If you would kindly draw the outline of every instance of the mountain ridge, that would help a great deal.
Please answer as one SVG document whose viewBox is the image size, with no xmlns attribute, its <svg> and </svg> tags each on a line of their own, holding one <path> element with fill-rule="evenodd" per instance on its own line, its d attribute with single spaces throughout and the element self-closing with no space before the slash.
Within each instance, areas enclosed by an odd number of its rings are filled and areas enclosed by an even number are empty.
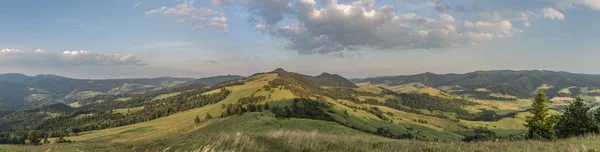
<svg viewBox="0 0 600 152">
<path fill-rule="evenodd" d="M 600 88 L 600 75 L 582 74 L 572 73 L 561 71 L 535 70 L 523 70 L 519 71 L 511 70 L 498 70 L 494 71 L 478 71 L 461 74 L 441 74 L 425 73 L 413 75 L 378 77 L 361 79 L 353 79 L 354 83 L 368 82 L 375 84 L 383 84 L 392 86 L 415 82 L 420 82 L 428 86 L 436 88 L 447 86 L 456 86 L 465 87 L 470 91 L 475 91 L 476 89 L 483 88 L 491 90 L 495 92 L 512 95 L 523 98 L 528 98 L 532 92 L 537 91 L 537 88 L 543 85 L 549 85 L 554 86 L 554 89 L 546 89 L 547 93 L 551 96 L 558 96 L 560 89 L 572 86 L 585 87 L 591 89 Z M 574 97 L 580 94 L 573 94 Z"/>
<path fill-rule="evenodd" d="M 7 110 L 15 110 L 31 108 L 45 104 L 61 102 L 65 103 L 90 97 L 95 95 L 108 94 L 141 93 L 164 88 L 175 87 L 182 85 L 190 85 L 198 83 L 213 85 L 218 82 L 241 78 L 241 76 L 233 76 L 235 75 L 209 77 L 197 79 L 189 78 L 161 77 L 156 78 L 118 79 L 80 79 L 70 78 L 54 75 L 44 75 L 28 76 L 24 74 L 14 73 L 0 74 L 0 82 L 5 84 L 0 86 L 0 109 Z"/>
</svg>

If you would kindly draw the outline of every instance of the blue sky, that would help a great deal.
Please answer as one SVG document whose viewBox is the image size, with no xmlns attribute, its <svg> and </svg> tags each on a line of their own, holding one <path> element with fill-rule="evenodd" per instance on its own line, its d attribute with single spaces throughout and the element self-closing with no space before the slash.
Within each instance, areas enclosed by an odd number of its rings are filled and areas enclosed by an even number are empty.
<svg viewBox="0 0 600 152">
<path fill-rule="evenodd" d="M 600 45 L 600 1 L 596 0 L 361 0 L 173 0 L 67 0 L 45 1 L 23 0 L 2 0 L 0 7 L 0 73 L 53 74 L 82 78 L 156 77 L 160 76 L 199 77 L 226 74 L 248 75 L 281 67 L 289 71 L 311 74 L 318 74 L 322 72 L 336 73 L 349 77 L 361 77 L 410 74 L 426 72 L 443 73 L 460 73 L 482 70 L 510 69 L 515 70 L 539 69 L 568 71 L 582 73 L 600 73 L 600 68 L 596 68 Z"/>
</svg>

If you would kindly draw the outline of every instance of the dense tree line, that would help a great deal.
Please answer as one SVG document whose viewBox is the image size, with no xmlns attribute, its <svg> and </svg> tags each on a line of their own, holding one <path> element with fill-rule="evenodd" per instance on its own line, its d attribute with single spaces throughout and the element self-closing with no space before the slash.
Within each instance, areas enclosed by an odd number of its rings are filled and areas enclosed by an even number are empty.
<svg viewBox="0 0 600 152">
<path fill-rule="evenodd" d="M 271 107 L 270 110 L 273 113 L 279 118 L 302 118 L 320 120 L 333 121 L 334 119 L 329 115 L 325 109 L 331 108 L 331 105 L 321 102 L 309 99 L 297 98 L 293 100 L 291 107 L 285 106 L 283 108 L 277 107 Z"/>
<path fill-rule="evenodd" d="M 22 133 L 21 135 L 14 133 L 0 132 L 0 144 L 25 144 L 26 136 L 25 137 Z"/>
<path fill-rule="evenodd" d="M 517 114 L 515 112 L 503 115 L 498 115 L 495 111 L 487 110 L 482 110 L 482 112 L 476 113 L 472 113 L 462 108 L 463 106 L 474 105 L 475 103 L 467 100 L 461 99 L 452 99 L 444 98 L 423 93 L 422 94 L 412 93 L 398 93 L 395 95 L 399 98 L 393 99 L 389 99 L 384 103 L 382 105 L 395 109 L 399 110 L 413 113 L 422 114 L 418 109 L 423 109 L 431 111 L 438 111 L 455 113 L 457 118 L 460 119 L 476 121 L 495 121 L 504 118 L 509 117 L 513 117 Z M 439 118 L 449 119 L 449 117 L 445 115 L 431 115 L 429 116 L 441 117 Z"/>
<path fill-rule="evenodd" d="M 496 133 L 492 131 L 485 128 L 475 128 L 474 131 L 474 135 L 465 137 L 465 138 L 462 140 L 467 142 L 484 141 L 490 141 L 498 138 L 496 135 Z"/>
<path fill-rule="evenodd" d="M 253 96 L 239 98 L 236 103 L 230 104 L 222 104 L 222 108 L 224 109 L 220 116 L 222 118 L 238 114 L 239 115 L 240 115 L 246 112 L 261 112 L 263 111 L 263 107 L 264 106 L 259 103 L 266 100 L 266 96 L 255 96 L 251 95 Z"/>
<path fill-rule="evenodd" d="M 516 98 L 509 98 L 492 96 L 490 95 L 494 92 L 489 91 L 485 91 L 467 90 L 464 90 L 460 91 L 452 92 L 455 94 L 465 96 L 465 95 L 469 95 L 477 99 L 491 100 L 508 101 L 515 101 L 518 99 Z"/>
<path fill-rule="evenodd" d="M 243 97 L 238 99 L 237 103 L 245 105 L 248 104 L 257 104 L 262 101 L 266 100 L 266 97 L 264 96 L 251 96 L 249 97 Z"/>
<path fill-rule="evenodd" d="M 175 113 L 216 103 L 224 99 L 232 92 L 223 88 L 219 93 L 200 95 L 208 90 L 201 89 L 199 90 L 187 91 L 175 96 L 163 99 L 154 100 L 150 100 L 143 102 L 139 102 L 133 105 L 139 105 L 144 107 L 141 110 L 127 113 L 125 114 L 112 112 L 113 110 L 107 108 L 115 106 L 101 106 L 73 112 L 72 113 L 45 119 L 34 118 L 27 117 L 35 121 L 24 121 L 29 123 L 22 123 L 12 124 L 13 131 L 24 130 L 39 130 L 45 135 L 51 137 L 55 137 L 73 135 L 79 132 L 122 126 L 147 121 L 171 115 Z M 128 102 L 119 102 L 123 104 Z M 110 104 L 102 104 L 105 105 L 112 105 Z"/>
</svg>

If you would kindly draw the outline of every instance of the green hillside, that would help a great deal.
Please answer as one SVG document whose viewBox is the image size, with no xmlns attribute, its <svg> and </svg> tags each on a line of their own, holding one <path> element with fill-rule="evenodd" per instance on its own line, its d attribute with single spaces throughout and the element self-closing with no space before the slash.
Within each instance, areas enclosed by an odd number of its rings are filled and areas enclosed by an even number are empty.
<svg viewBox="0 0 600 152">
<path fill-rule="evenodd" d="M 514 151 L 519 152 L 542 151 L 551 152 L 574 151 L 591 151 L 600 149 L 597 143 L 599 136 L 592 136 L 573 138 L 554 142 L 534 141 L 509 141 L 472 143 L 458 142 L 426 142 L 410 140 L 399 140 L 376 136 L 351 129 L 332 122 L 304 119 L 276 119 L 268 115 L 257 113 L 248 113 L 240 116 L 235 116 L 221 120 L 216 119 L 206 120 L 197 125 L 189 132 L 179 132 L 175 134 L 166 135 L 159 138 L 148 137 L 137 140 L 127 140 L 131 137 L 145 135 L 140 134 L 152 129 L 136 129 L 124 130 L 116 134 L 90 140 L 83 140 L 72 143 L 60 144 L 54 143 L 35 146 L 0 145 L 0 151 L 59 151 L 63 152 L 90 151 L 227 151 L 308 151 L 312 152 L 329 151 L 402 151 L 412 152 L 433 151 Z M 115 143 L 113 139 L 123 139 Z"/>
<path fill-rule="evenodd" d="M 207 113 L 213 116 L 225 118 L 240 113 L 251 112 L 250 107 L 270 105 L 271 110 L 263 109 L 266 114 L 272 113 L 281 118 L 305 118 L 329 121 L 367 133 L 393 138 L 426 140 L 431 141 L 458 141 L 465 137 L 474 127 L 489 126 L 493 130 L 504 132 L 518 133 L 523 127 L 512 127 L 504 125 L 493 125 L 495 121 L 502 121 L 513 117 L 516 113 L 510 112 L 500 113 L 490 110 L 471 112 L 466 108 L 480 105 L 479 103 L 457 98 L 449 98 L 423 93 L 390 93 L 385 90 L 372 91 L 362 91 L 366 88 L 354 88 L 336 87 L 332 88 L 299 74 L 288 72 L 273 72 L 253 76 L 240 80 L 223 83 L 225 89 L 231 92 L 225 100 L 196 108 L 194 115 L 186 115 L 187 111 L 180 113 L 174 113 L 173 117 L 179 115 L 183 118 L 177 118 L 165 119 L 170 122 L 165 124 L 174 125 L 173 120 L 181 120 L 180 124 L 185 125 L 196 115 L 203 115 Z M 79 101 L 80 107 L 74 109 L 79 112 L 58 117 L 54 119 L 49 119 L 33 125 L 19 124 L 11 124 L 20 128 L 39 129 L 50 131 L 61 128 L 47 127 L 47 124 L 56 124 L 55 120 L 63 120 L 64 123 L 73 124 L 78 128 L 85 130 L 95 130 L 95 128 L 111 128 L 120 126 L 109 123 L 105 125 L 95 122 L 84 122 L 79 115 L 85 115 L 95 120 L 106 117 L 128 119 L 127 116 L 145 111 L 154 104 L 181 100 L 190 93 L 196 92 L 209 95 L 221 92 L 220 89 L 211 90 L 200 89 L 196 91 L 184 90 L 169 90 L 147 93 L 143 95 L 133 96 L 128 100 L 121 100 L 127 96 L 100 96 Z M 162 123 L 163 118 L 159 118 L 123 126 L 149 126 L 161 128 L 173 128 L 168 126 L 153 125 Z M 70 135 L 78 135 L 70 138 L 76 139 L 87 139 L 79 136 L 93 135 L 94 133 L 82 133 L 67 131 Z M 110 110 L 123 111 L 128 108 L 130 112 L 122 112 L 107 114 L 101 112 Z M 131 112 L 131 109 L 138 109 L 144 105 L 144 110 Z M 523 123 L 522 119 L 515 119 L 517 123 Z M 111 135 L 105 131 L 102 135 Z"/>
<path fill-rule="evenodd" d="M 592 93 L 586 91 L 600 88 L 600 75 L 592 75 L 550 71 L 517 71 L 503 70 L 501 71 L 479 71 L 463 74 L 438 74 L 428 73 L 406 76 L 381 77 L 361 79 L 354 79 L 354 82 L 368 82 L 374 85 L 379 85 L 384 84 L 390 86 L 397 86 L 410 83 L 418 82 L 430 87 L 439 88 L 445 88 L 445 90 L 454 92 L 454 94 L 467 94 L 476 96 L 480 98 L 489 97 L 489 99 L 502 99 L 498 98 L 490 97 L 490 93 L 495 93 L 509 95 L 519 98 L 529 98 L 536 91 L 542 87 L 548 95 L 552 97 L 575 97 L 584 95 L 595 96 L 600 94 Z M 485 89 L 491 92 L 475 91 L 478 89 Z"/>
<path fill-rule="evenodd" d="M 132 79 L 112 79 L 102 80 L 80 79 L 75 79 L 58 76 L 50 75 L 27 76 L 22 74 L 0 74 L 0 110 L 17 110 L 33 108 L 42 105 L 46 105 L 56 103 L 68 103 L 77 101 L 100 95 L 137 94 L 169 88 L 187 86 L 199 84 L 202 85 L 213 85 L 219 82 L 232 80 L 240 78 L 240 76 L 217 76 L 198 79 L 186 78 L 176 78 L 166 77 L 147 79 L 148 78 Z"/>
<path fill-rule="evenodd" d="M 504 141 L 497 144 L 512 145 L 526 145 L 532 142 L 505 140 L 522 137 L 526 130 L 524 125 L 532 100 L 506 94 L 496 93 L 491 89 L 479 87 L 472 92 L 484 92 L 498 98 L 481 98 L 474 93 L 468 94 L 457 93 L 456 90 L 467 88 L 457 86 L 449 88 L 430 86 L 423 82 L 411 82 L 398 85 L 363 82 L 353 86 L 344 86 L 342 82 L 350 81 L 332 74 L 327 74 L 337 78 L 316 80 L 310 76 L 281 70 L 256 74 L 249 77 L 220 82 L 211 86 L 201 85 L 184 85 L 136 94 L 101 95 L 81 100 L 69 106 L 58 104 L 12 113 L 0 119 L 0 129 L 17 137 L 24 137 L 26 132 L 36 130 L 53 141 L 62 136 L 76 142 L 68 144 L 48 144 L 34 148 L 41 148 L 118 151 L 128 149 L 158 151 L 167 150 L 187 151 L 204 150 L 227 151 L 340 151 L 355 149 L 359 151 L 394 151 L 401 147 L 406 151 L 425 151 L 445 149 L 452 151 L 466 151 L 452 146 L 458 144 L 469 150 L 479 150 L 486 151 L 568 149 L 573 142 L 595 137 L 579 138 L 557 142 L 556 146 L 525 149 L 507 146 L 489 148 L 490 143 L 469 144 L 459 142 L 478 133 L 482 129 L 492 132 Z M 564 103 L 551 103 L 553 113 L 557 113 L 564 107 Z M 595 149 L 592 143 L 584 142 L 580 145 Z M 3 146 L 12 150 L 20 150 L 20 146 Z M 414 143 L 422 146 L 405 148 Z M 315 145 L 315 143 L 326 143 L 330 146 Z M 596 105 L 596 100 L 587 102 Z M 99 143 L 110 143 L 110 147 Z M 197 117 L 200 122 L 194 122 Z M 585 93 L 596 92 L 591 90 Z"/>
</svg>

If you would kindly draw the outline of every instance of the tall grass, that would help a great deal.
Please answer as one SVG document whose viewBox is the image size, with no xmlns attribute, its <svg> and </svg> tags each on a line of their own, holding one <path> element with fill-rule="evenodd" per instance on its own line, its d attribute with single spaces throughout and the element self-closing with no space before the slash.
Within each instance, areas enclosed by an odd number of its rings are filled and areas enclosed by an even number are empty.
<svg viewBox="0 0 600 152">
<path fill-rule="evenodd" d="M 35 146 L 0 145 L 0 152 L 6 151 L 11 152 L 28 151 L 58 151 L 62 152 L 79 151 L 130 151 L 134 152 L 155 151 L 166 151 L 170 152 L 181 151 L 187 152 L 192 151 L 202 152 L 223 151 L 257 152 L 270 151 L 287 151 L 320 152 L 326 151 L 355 152 L 401 151 L 406 152 L 452 152 L 456 151 L 481 152 L 496 151 L 503 152 L 507 151 L 528 152 L 534 151 L 553 152 L 562 152 L 595 151 L 600 150 L 600 135 L 591 135 L 560 140 L 551 142 L 545 141 L 509 141 L 468 143 L 464 142 L 429 142 L 391 139 L 373 135 L 347 128 L 335 123 L 322 121 L 302 119 L 277 119 L 259 114 L 245 114 L 212 122 L 198 130 L 188 133 L 174 133 L 170 136 L 157 138 L 140 133 L 128 134 L 121 136 L 114 136 L 124 142 L 111 143 L 98 140 L 90 141 L 78 141 L 68 144 L 50 144 Z M 141 138 L 146 136 L 147 140 L 124 140 L 132 137 Z M 111 141 L 115 139 L 108 139 L 104 141 Z"/>
</svg>

